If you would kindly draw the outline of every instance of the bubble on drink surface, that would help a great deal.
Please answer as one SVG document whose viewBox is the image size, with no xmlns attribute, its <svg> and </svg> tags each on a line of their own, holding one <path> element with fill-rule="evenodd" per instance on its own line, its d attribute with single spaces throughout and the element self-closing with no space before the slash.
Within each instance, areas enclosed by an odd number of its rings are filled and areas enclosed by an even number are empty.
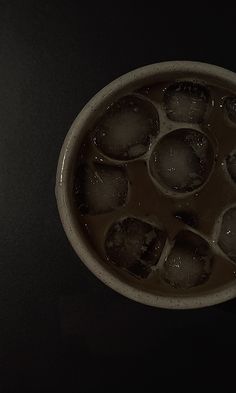
<svg viewBox="0 0 236 393">
<path fill-rule="evenodd" d="M 159 133 L 159 116 L 154 106 L 149 102 L 134 96 L 126 96 L 111 104 L 95 126 L 95 142 L 99 150 L 109 157 L 119 160 L 127 160 L 134 159 L 141 156 L 146 153 L 150 146 L 152 139 Z"/>
<path fill-rule="evenodd" d="M 226 159 L 226 164 L 227 170 L 231 178 L 235 183 L 236 181 L 236 151 L 235 151 L 228 155 L 228 157 Z"/>
<path fill-rule="evenodd" d="M 110 262 L 136 276 L 144 278 L 150 274 L 151 268 L 157 264 L 161 255 L 164 246 L 166 241 L 166 233 L 152 224 L 133 217 L 128 217 L 117 222 L 112 225 L 107 234 L 105 242 L 105 248 L 107 257 Z"/>
<path fill-rule="evenodd" d="M 198 131 L 190 129 L 178 129 L 164 136 L 157 144 L 150 159 L 150 170 L 153 177 L 162 185 L 167 188 L 176 192 L 190 192 L 200 187 L 208 178 L 212 168 L 214 160 L 214 153 L 210 142 L 206 135 Z"/>
<path fill-rule="evenodd" d="M 189 81 L 181 81 L 173 84 L 169 86 L 166 90 L 164 94 L 164 104 L 167 116 L 170 120 L 179 122 L 198 123 L 203 122 L 207 109 L 209 101 L 210 95 L 208 89 L 204 86 L 198 83 L 194 83 Z"/>
<path fill-rule="evenodd" d="M 80 207 L 81 213 L 94 215 L 109 212 L 125 205 L 128 194 L 128 177 L 125 168 L 99 164 L 92 164 L 91 166 L 85 165 L 80 167 L 75 178 L 74 188 L 76 200 Z"/>
<path fill-rule="evenodd" d="M 231 121 L 234 123 L 236 123 L 236 97 L 226 97 L 224 101 L 224 110 L 226 114 L 226 115 L 229 119 Z"/>
<path fill-rule="evenodd" d="M 205 240 L 195 233 L 188 231 L 181 231 L 176 238 L 175 243 L 162 268 L 162 276 L 165 281 L 175 288 L 187 289 L 202 284 L 207 281 L 211 273 L 212 257 L 209 245 Z"/>
<path fill-rule="evenodd" d="M 222 218 L 220 231 L 218 241 L 219 246 L 222 250 L 232 261 L 236 262 L 236 207 L 232 207 L 227 210 L 224 214 Z"/>
</svg>

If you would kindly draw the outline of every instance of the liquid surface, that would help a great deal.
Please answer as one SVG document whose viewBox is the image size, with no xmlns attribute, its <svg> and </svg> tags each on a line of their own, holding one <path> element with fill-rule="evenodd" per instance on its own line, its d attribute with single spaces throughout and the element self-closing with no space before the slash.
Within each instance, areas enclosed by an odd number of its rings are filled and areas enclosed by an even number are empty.
<svg viewBox="0 0 236 393">
<path fill-rule="evenodd" d="M 173 74 L 173 79 L 150 86 L 141 86 L 115 102 L 111 102 L 106 111 L 98 116 L 96 123 L 88 130 L 80 149 L 74 172 L 74 211 L 79 224 L 83 229 L 88 242 L 102 262 L 127 282 L 157 294 L 185 295 L 195 293 L 203 293 L 224 285 L 235 279 L 236 213 L 231 208 L 236 205 L 235 162 L 236 134 L 236 105 L 233 91 L 214 84 L 212 80 L 191 81 L 187 78 L 175 79 Z"/>
</svg>

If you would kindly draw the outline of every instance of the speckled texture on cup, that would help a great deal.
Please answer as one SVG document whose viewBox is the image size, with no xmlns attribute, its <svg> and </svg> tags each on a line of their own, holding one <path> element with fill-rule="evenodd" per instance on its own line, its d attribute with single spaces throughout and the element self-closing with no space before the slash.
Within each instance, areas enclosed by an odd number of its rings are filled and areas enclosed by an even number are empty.
<svg viewBox="0 0 236 393">
<path fill-rule="evenodd" d="M 73 123 L 66 137 L 60 154 L 57 171 L 56 186 L 56 195 L 59 212 L 64 229 L 69 240 L 72 246 L 79 257 L 84 263 L 100 280 L 113 289 L 123 295 L 138 302 L 152 306 L 165 308 L 178 309 L 186 309 L 204 307 L 223 302 L 236 297 L 236 282 L 233 282 L 211 292 L 197 295 L 181 296 L 159 296 L 144 290 L 133 286 L 127 283 L 100 263 L 94 254 L 93 250 L 84 243 L 82 234 L 79 229 L 74 216 L 70 207 L 69 198 L 68 185 L 71 181 L 71 169 L 88 124 L 101 111 L 118 96 L 127 91 L 137 84 L 138 81 L 143 81 L 144 86 L 149 80 L 156 81 L 163 75 L 167 76 L 174 72 L 179 72 L 184 75 L 186 73 L 199 73 L 208 77 L 212 76 L 218 78 L 226 84 L 236 87 L 236 74 L 220 67 L 204 63 L 183 61 L 173 61 L 149 65 L 130 72 L 113 81 L 93 97 L 87 104 L 76 118 Z"/>
</svg>

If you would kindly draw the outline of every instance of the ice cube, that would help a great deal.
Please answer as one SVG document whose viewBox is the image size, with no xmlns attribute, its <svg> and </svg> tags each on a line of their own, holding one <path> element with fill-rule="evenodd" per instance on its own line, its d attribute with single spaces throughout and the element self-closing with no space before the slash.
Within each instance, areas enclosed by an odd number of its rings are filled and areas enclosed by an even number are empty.
<svg viewBox="0 0 236 393">
<path fill-rule="evenodd" d="M 226 162 L 227 169 L 230 176 L 235 183 L 236 181 L 236 152 L 234 151 L 227 157 Z"/>
<path fill-rule="evenodd" d="M 220 232 L 218 240 L 218 243 L 220 247 L 223 251 L 232 261 L 236 262 L 236 207 L 232 207 L 225 212 L 222 219 Z"/>
<path fill-rule="evenodd" d="M 178 129 L 166 135 L 159 141 L 152 154 L 150 161 L 150 168 L 152 176 L 165 187 L 178 192 L 187 192 L 192 191 L 198 188 L 207 180 L 213 165 L 213 150 L 207 137 L 201 132 L 190 129 Z"/>
<path fill-rule="evenodd" d="M 109 106 L 105 113 L 99 121 L 95 129 L 95 142 L 97 146 L 103 153 L 109 157 L 120 160 L 127 160 L 136 158 L 141 156 L 148 150 L 153 137 L 157 135 L 159 128 L 159 119 L 157 111 L 151 103 L 135 96 L 125 96 Z"/>
<path fill-rule="evenodd" d="M 177 236 L 173 247 L 162 268 L 162 276 L 167 283 L 176 288 L 187 289 L 204 283 L 209 277 L 211 270 L 211 259 L 212 259 L 209 245 L 203 238 L 189 231 L 182 231 Z"/>
<path fill-rule="evenodd" d="M 234 123 L 236 123 L 236 97 L 227 97 L 224 101 L 224 109 L 226 113 L 226 114 L 230 120 Z"/>
<path fill-rule="evenodd" d="M 90 166 L 84 165 L 80 168 L 75 179 L 74 188 L 76 199 L 80 207 L 81 212 L 84 214 L 99 214 L 111 211 L 125 205 L 128 193 L 128 179 L 126 171 L 123 167 L 118 167 L 99 164 L 94 164 Z"/>
<path fill-rule="evenodd" d="M 179 122 L 197 123 L 201 123 L 204 119 L 208 104 L 209 100 L 209 94 L 208 89 L 204 86 L 198 83 L 194 83 L 189 81 L 182 81 L 173 84 L 168 87 L 165 92 L 164 97 L 164 104 L 167 116 L 171 120 Z"/>
<path fill-rule="evenodd" d="M 128 271 L 132 274 L 138 277 L 147 277 L 151 270 L 151 267 L 157 264 L 163 249 L 166 240 L 166 236 L 165 232 L 159 229 L 154 225 L 133 217 L 128 217 L 117 222 L 112 225 L 107 234 L 105 242 L 105 248 L 108 260 L 115 264 L 115 265 Z"/>
</svg>

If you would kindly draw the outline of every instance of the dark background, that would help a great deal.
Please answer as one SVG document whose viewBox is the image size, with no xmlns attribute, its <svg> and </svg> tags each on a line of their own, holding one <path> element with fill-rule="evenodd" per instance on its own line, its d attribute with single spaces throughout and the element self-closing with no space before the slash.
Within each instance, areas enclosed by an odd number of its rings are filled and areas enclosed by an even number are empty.
<svg viewBox="0 0 236 393">
<path fill-rule="evenodd" d="M 155 7 L 148 2 L 123 4 L 116 1 L 105 6 L 99 2 L 87 5 L 78 1 L 1 1 L 0 6 L 0 392 L 121 392 L 126 390 L 149 392 L 235 392 L 235 373 L 236 301 L 201 310 L 189 311 L 173 311 L 150 308 L 125 299 L 100 283 L 80 262 L 71 248 L 62 229 L 58 216 L 54 194 L 56 166 L 59 152 L 65 136 L 73 120 L 84 105 L 98 90 L 118 76 L 139 66 L 167 60 L 196 60 L 216 64 L 236 71 L 235 42 L 235 13 L 233 7 L 209 3 L 209 9 L 190 1 L 185 9 L 174 7 L 170 1 L 164 7 L 157 3 Z"/>
</svg>

